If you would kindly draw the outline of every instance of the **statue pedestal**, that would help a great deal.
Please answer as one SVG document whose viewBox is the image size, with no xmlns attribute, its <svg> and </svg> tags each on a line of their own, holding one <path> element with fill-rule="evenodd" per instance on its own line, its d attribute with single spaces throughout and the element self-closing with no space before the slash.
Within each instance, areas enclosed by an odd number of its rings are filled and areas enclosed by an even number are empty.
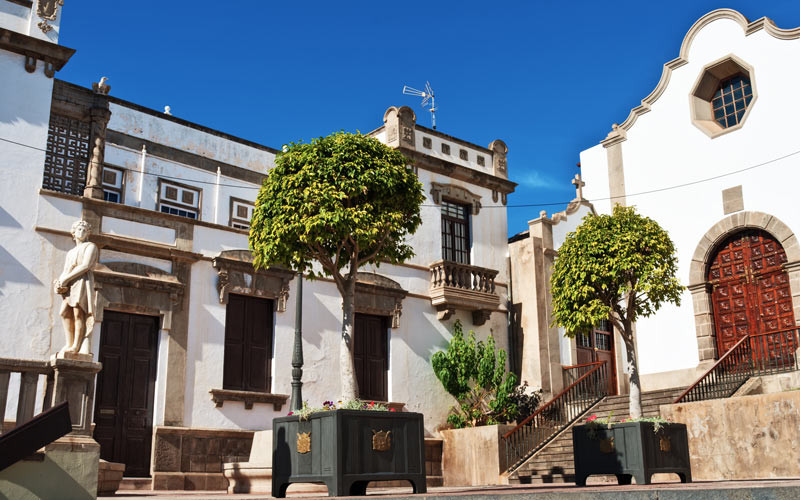
<svg viewBox="0 0 800 500">
<path fill-rule="evenodd" d="M 91 437 L 91 426 L 96 374 L 103 368 L 101 363 L 91 361 L 91 355 L 64 353 L 78 359 L 54 356 L 51 359 L 51 364 L 54 370 L 53 379 L 48 381 L 48 385 L 52 384 L 52 400 L 53 405 L 65 401 L 69 401 L 70 414 L 73 429 L 69 436 L 77 435 Z"/>
</svg>

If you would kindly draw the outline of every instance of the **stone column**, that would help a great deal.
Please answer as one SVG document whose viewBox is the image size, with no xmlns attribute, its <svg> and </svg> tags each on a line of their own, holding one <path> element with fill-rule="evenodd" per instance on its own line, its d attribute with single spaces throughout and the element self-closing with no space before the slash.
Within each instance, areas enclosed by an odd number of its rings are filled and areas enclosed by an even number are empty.
<svg viewBox="0 0 800 500">
<path fill-rule="evenodd" d="M 54 372 L 48 382 L 48 394 L 53 396 L 50 404 L 54 405 L 68 400 L 73 432 L 45 446 L 45 455 L 73 478 L 73 482 L 65 486 L 65 497 L 74 497 L 79 494 L 82 499 L 85 491 L 89 498 L 96 498 L 100 455 L 100 446 L 92 437 L 92 414 L 96 374 L 102 369 L 102 364 L 97 362 L 52 357 L 51 362 Z"/>
<path fill-rule="evenodd" d="M 65 400 L 69 402 L 73 430 L 69 435 L 92 436 L 91 426 L 96 374 L 101 370 L 102 364 L 97 362 L 53 357 L 51 363 L 54 371 L 52 383 L 52 406 Z"/>
<path fill-rule="evenodd" d="M 90 144 L 92 148 L 88 169 L 86 186 L 83 193 L 85 197 L 103 199 L 103 187 L 102 183 L 104 155 L 107 125 L 111 116 L 108 100 L 109 85 L 105 84 L 105 76 L 100 82 L 93 84 L 94 96 L 92 107 L 90 111 L 91 121 L 91 129 Z"/>
</svg>

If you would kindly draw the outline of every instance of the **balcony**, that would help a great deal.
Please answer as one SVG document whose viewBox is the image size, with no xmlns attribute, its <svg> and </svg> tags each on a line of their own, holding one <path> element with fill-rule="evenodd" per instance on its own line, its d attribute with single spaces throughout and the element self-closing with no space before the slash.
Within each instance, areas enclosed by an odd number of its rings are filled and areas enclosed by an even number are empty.
<svg viewBox="0 0 800 500">
<path fill-rule="evenodd" d="M 430 296 L 432 305 L 436 308 L 438 319 L 446 320 L 457 310 L 463 310 L 472 311 L 473 324 L 477 326 L 484 324 L 490 316 L 491 312 L 497 310 L 500 300 L 495 290 L 495 278 L 499 271 L 465 264 L 461 264 L 449 261 L 438 261 L 430 264 L 431 278 Z"/>
</svg>

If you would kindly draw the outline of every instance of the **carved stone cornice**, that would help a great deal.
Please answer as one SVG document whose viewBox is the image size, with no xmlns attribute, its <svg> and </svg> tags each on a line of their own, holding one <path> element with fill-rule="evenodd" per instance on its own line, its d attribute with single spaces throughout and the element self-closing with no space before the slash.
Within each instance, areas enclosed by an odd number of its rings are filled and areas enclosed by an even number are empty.
<svg viewBox="0 0 800 500">
<path fill-rule="evenodd" d="M 473 311 L 473 325 L 482 325 L 499 306 L 500 299 L 496 292 L 494 280 L 499 271 L 447 261 L 438 261 L 430 264 L 431 278 L 430 296 L 432 305 L 437 309 L 437 317 L 441 320 L 446 320 L 457 310 Z"/>
<path fill-rule="evenodd" d="M 402 301 L 409 294 L 398 283 L 384 276 L 367 272 L 358 272 L 357 276 L 355 304 L 355 312 L 392 317 L 391 328 L 395 329 L 399 327 L 400 317 L 402 313 Z"/>
<path fill-rule="evenodd" d="M 94 270 L 95 281 L 99 284 L 113 285 L 119 287 L 167 294 L 172 307 L 178 305 L 185 291 L 185 284 L 181 283 L 178 278 L 159 269 L 139 263 L 119 262 L 110 262 L 103 264 L 98 264 Z"/>
<path fill-rule="evenodd" d="M 256 270 L 253 265 L 253 257 L 249 250 L 225 250 L 212 259 L 212 266 L 218 272 L 217 288 L 220 304 L 227 304 L 229 292 L 272 299 L 276 300 L 276 312 L 285 312 L 289 293 L 289 284 L 295 276 L 295 272 L 275 266 Z"/>
<path fill-rule="evenodd" d="M 402 147 L 398 150 L 410 160 L 414 166 L 431 172 L 448 176 L 453 179 L 465 181 L 476 185 L 497 191 L 502 194 L 506 195 L 514 192 L 517 184 L 506 179 L 447 161 L 439 158 L 433 157 L 421 152 Z"/>
<path fill-rule="evenodd" d="M 61 69 L 75 52 L 73 49 L 39 39 L 0 27 L 0 49 L 19 54 L 25 56 L 25 70 L 32 74 L 36 69 L 37 61 L 42 61 L 45 65 L 45 75 L 52 78 L 55 72 Z"/>
<path fill-rule="evenodd" d="M 481 197 L 472 193 L 466 189 L 456 185 L 431 182 L 431 191 L 432 199 L 435 204 L 440 204 L 442 198 L 447 198 L 454 201 L 469 204 L 472 209 L 471 211 L 472 215 L 478 215 L 481 207 Z"/>
</svg>

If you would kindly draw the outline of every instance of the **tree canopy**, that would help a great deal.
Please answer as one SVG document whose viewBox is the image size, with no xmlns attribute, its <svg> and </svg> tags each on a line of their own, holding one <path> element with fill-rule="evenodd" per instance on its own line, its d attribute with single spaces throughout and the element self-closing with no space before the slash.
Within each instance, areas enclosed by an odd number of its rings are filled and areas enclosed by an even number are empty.
<svg viewBox="0 0 800 500">
<path fill-rule="evenodd" d="M 622 319 L 635 322 L 637 318 L 650 316 L 666 302 L 679 304 L 683 287 L 677 278 L 677 262 L 674 245 L 666 231 L 650 218 L 639 215 L 634 208 L 616 205 L 612 215 L 587 215 L 575 232 L 570 233 L 558 251 L 551 279 L 553 322 L 564 327 L 569 336 L 589 330 L 601 320 L 610 319 L 623 331 Z"/>
<path fill-rule="evenodd" d="M 322 274 L 333 276 L 353 262 L 357 267 L 367 263 L 400 262 L 412 256 L 413 251 L 404 238 L 415 231 L 421 222 L 419 206 L 424 199 L 421 185 L 414 174 L 407 169 L 408 161 L 397 151 L 368 136 L 339 132 L 326 137 L 315 139 L 309 144 L 293 144 L 276 158 L 276 166 L 269 173 L 258 195 L 250 232 L 250 244 L 257 267 L 279 264 L 318 278 L 320 273 L 311 266 L 315 259 L 322 265 Z"/>
</svg>

